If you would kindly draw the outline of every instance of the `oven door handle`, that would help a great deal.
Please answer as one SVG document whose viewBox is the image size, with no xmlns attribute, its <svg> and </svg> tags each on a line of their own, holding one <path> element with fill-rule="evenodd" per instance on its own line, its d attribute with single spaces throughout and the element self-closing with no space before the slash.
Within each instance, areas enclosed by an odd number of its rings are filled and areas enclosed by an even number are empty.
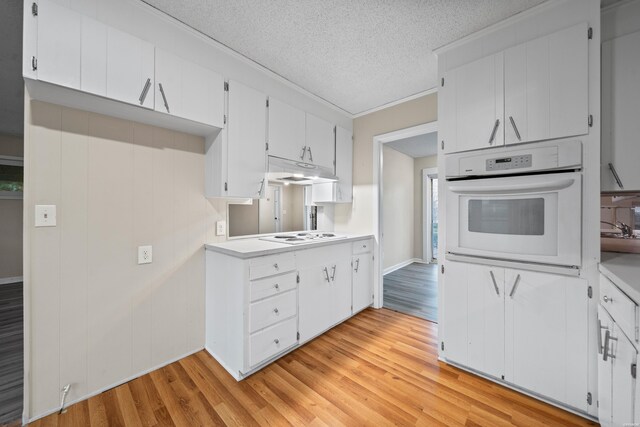
<svg viewBox="0 0 640 427">
<path fill-rule="evenodd" d="M 570 187 L 575 183 L 576 179 L 561 179 L 549 182 L 539 182 L 516 184 L 500 184 L 492 185 L 485 180 L 478 185 L 450 184 L 447 189 L 453 193 L 476 194 L 516 193 L 528 193 L 545 192 L 561 190 Z"/>
</svg>

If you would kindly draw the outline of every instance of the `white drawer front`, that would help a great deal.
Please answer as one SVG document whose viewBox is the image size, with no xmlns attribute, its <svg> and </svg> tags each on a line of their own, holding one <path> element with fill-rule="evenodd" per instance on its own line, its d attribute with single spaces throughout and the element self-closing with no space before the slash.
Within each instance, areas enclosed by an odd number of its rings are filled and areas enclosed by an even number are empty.
<svg viewBox="0 0 640 427">
<path fill-rule="evenodd" d="M 249 360 L 250 366 L 254 366 L 270 358 L 294 345 L 297 341 L 297 320 L 295 317 L 250 336 L 250 358 Z"/>
<path fill-rule="evenodd" d="M 267 327 L 293 316 L 297 313 L 297 294 L 294 290 L 289 292 L 250 304 L 250 332 L 252 333 L 256 331 Z"/>
<path fill-rule="evenodd" d="M 286 253 L 261 257 L 250 260 L 250 280 L 276 275 L 295 270 L 295 257 L 293 252 Z"/>
<path fill-rule="evenodd" d="M 366 239 L 368 240 L 364 240 L 353 242 L 352 247 L 352 252 L 354 255 L 357 254 L 361 254 L 371 252 L 373 249 L 373 239 Z"/>
<path fill-rule="evenodd" d="M 278 295 L 295 288 L 297 284 L 296 282 L 297 276 L 297 272 L 291 272 L 286 274 L 274 276 L 252 281 L 250 285 L 250 298 L 252 302 L 261 299 L 276 295 Z"/>
<path fill-rule="evenodd" d="M 638 305 L 625 294 L 612 282 L 606 276 L 600 275 L 600 304 L 609 312 L 611 316 L 627 336 L 638 343 L 637 316 Z"/>
</svg>

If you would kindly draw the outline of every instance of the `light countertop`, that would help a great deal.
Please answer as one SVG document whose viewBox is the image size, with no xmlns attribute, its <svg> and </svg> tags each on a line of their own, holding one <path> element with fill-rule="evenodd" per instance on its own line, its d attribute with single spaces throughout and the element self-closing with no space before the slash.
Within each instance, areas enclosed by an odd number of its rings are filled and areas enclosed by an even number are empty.
<svg viewBox="0 0 640 427">
<path fill-rule="evenodd" d="M 314 241 L 307 243 L 293 245 L 262 240 L 258 238 L 251 238 L 232 240 L 221 243 L 209 244 L 205 244 L 206 250 L 216 251 L 224 254 L 244 259 L 274 254 L 301 250 L 342 243 L 350 242 L 372 238 L 372 235 L 347 235 L 346 237 L 338 239 L 322 241 Z"/>
<path fill-rule="evenodd" d="M 621 290 L 638 303 L 640 303 L 640 254 L 628 253 L 602 252 L 601 256 L 600 271 L 618 286 Z"/>
</svg>

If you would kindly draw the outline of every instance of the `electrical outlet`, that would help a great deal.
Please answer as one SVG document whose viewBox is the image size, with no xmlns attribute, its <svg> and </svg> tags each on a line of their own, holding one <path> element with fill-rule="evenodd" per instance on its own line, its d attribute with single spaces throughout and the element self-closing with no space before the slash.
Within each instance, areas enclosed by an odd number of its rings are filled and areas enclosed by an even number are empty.
<svg viewBox="0 0 640 427">
<path fill-rule="evenodd" d="M 219 236 L 224 236 L 226 233 L 226 221 L 217 221 L 216 224 L 216 235 Z"/>
<path fill-rule="evenodd" d="M 138 264 L 147 264 L 152 262 L 152 247 L 153 246 L 150 245 L 146 246 L 139 246 L 138 249 Z"/>
</svg>

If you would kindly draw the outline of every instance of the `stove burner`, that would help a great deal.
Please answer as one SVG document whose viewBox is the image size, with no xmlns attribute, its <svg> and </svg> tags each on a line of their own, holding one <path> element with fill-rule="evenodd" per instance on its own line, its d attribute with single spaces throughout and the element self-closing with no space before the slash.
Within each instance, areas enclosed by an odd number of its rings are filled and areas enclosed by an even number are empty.
<svg viewBox="0 0 640 427">
<path fill-rule="evenodd" d="M 335 234 L 331 233 L 324 233 L 323 232 L 322 237 L 335 237 Z"/>
<path fill-rule="evenodd" d="M 299 237 L 290 237 L 292 238 L 287 238 L 286 241 L 290 242 L 301 241 L 307 240 Z"/>
<path fill-rule="evenodd" d="M 296 236 L 294 235 L 277 235 L 272 237 L 279 239 L 289 239 L 296 238 Z"/>
<path fill-rule="evenodd" d="M 302 237 L 307 236 L 311 233 L 302 232 L 304 233 L 298 233 L 297 236 L 301 236 Z"/>
</svg>

